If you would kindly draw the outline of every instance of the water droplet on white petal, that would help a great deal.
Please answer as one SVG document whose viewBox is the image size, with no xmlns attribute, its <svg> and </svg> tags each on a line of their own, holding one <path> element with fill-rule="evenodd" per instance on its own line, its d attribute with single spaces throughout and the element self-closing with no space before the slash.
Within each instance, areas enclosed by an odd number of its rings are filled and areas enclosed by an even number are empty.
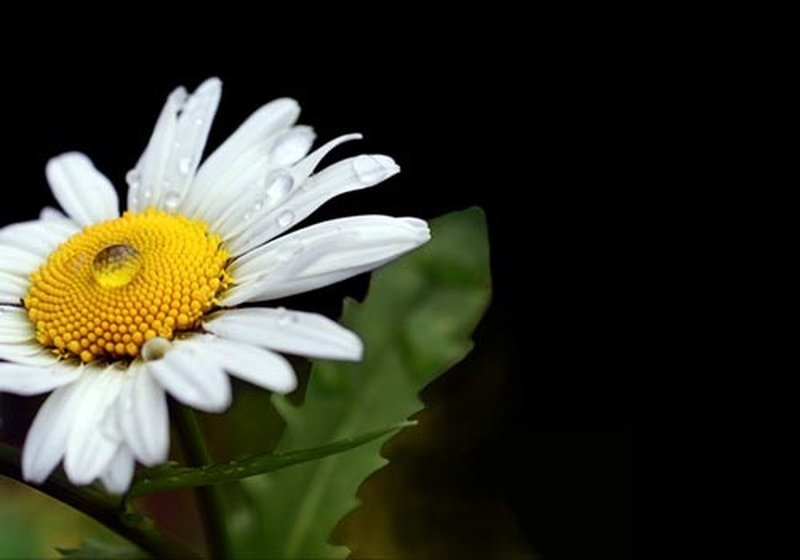
<svg viewBox="0 0 800 560">
<path fill-rule="evenodd" d="M 196 118 L 195 121 L 194 120 L 196 126 L 202 126 L 204 122 L 205 121 L 201 118 Z"/>
<path fill-rule="evenodd" d="M 180 173 L 184 175 L 188 174 L 190 170 L 191 158 L 187 156 L 180 159 L 178 164 Z"/>
<path fill-rule="evenodd" d="M 277 223 L 280 227 L 285 228 L 291 225 L 295 218 L 295 214 L 290 210 L 282 210 L 277 217 Z"/>
<path fill-rule="evenodd" d="M 386 167 L 379 159 L 373 156 L 365 155 L 360 155 L 353 160 L 352 167 L 355 174 L 360 181 L 365 184 L 369 184 L 378 182 L 384 179 L 390 174 L 391 168 Z"/>
<path fill-rule="evenodd" d="M 280 199 L 286 196 L 290 192 L 294 182 L 291 175 L 284 171 L 278 171 L 269 174 L 266 179 L 266 196 L 273 199 Z"/>
<path fill-rule="evenodd" d="M 126 175 L 126 181 L 130 188 L 137 188 L 139 185 L 141 180 L 141 176 L 138 169 L 133 169 L 128 171 Z"/>
<path fill-rule="evenodd" d="M 274 259 L 278 262 L 285 263 L 293 259 L 303 253 L 306 247 L 302 241 L 296 240 L 290 242 L 286 242 L 276 251 Z"/>
<path fill-rule="evenodd" d="M 277 323 L 282 326 L 285 326 L 297 322 L 297 318 L 296 314 L 282 307 L 278 308 L 277 319 Z"/>
<path fill-rule="evenodd" d="M 175 210 L 177 207 L 181 199 L 180 193 L 176 191 L 171 191 L 166 194 L 165 199 L 165 207 L 169 210 Z"/>
<path fill-rule="evenodd" d="M 142 193 L 142 195 L 145 200 L 149 200 L 152 196 L 152 191 L 148 189 Z"/>
</svg>

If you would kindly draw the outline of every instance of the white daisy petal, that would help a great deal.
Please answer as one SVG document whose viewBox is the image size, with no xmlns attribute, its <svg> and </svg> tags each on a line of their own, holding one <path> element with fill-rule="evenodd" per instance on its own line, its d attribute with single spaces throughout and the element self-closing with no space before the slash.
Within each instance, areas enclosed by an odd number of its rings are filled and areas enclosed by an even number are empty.
<svg viewBox="0 0 800 560">
<path fill-rule="evenodd" d="M 46 175 L 52 191 L 61 206 L 69 216 L 81 225 L 86 226 L 119 217 L 119 206 L 117 194 L 109 180 L 95 168 L 90 159 L 82 153 L 71 152 L 51 159 L 46 165 Z"/>
<path fill-rule="evenodd" d="M 24 309 L 17 307 L 6 307 L 0 306 L 0 343 L 7 344 L 17 344 L 30 342 L 35 336 L 35 330 Z"/>
<path fill-rule="evenodd" d="M 221 81 L 213 77 L 202 84 L 190 97 L 184 88 L 178 88 L 169 96 L 146 149 L 136 166 L 126 177 L 129 185 L 128 204 L 130 209 L 141 210 L 151 205 L 168 211 L 176 210 L 194 178 L 221 95 Z"/>
<path fill-rule="evenodd" d="M 0 241 L 0 273 L 8 274 L 26 278 L 43 264 L 43 259 L 36 254 L 18 247 L 4 244 Z"/>
<path fill-rule="evenodd" d="M 200 85 L 192 95 L 188 95 L 184 88 L 178 88 L 169 96 L 146 149 L 136 166 L 126 178 L 129 185 L 128 202 L 129 209 L 139 211 L 151 206 L 171 212 L 176 211 L 191 185 L 204 150 L 211 124 L 215 115 L 221 95 L 221 81 L 216 78 L 211 78 Z"/>
<path fill-rule="evenodd" d="M 39 410 L 27 434 L 22 453 L 22 472 L 25 480 L 39 484 L 43 482 L 61 460 L 66 450 L 68 436 L 72 426 L 72 420 L 78 409 L 81 393 L 87 387 L 85 383 L 76 382 L 53 392 L 47 399 Z"/>
<path fill-rule="evenodd" d="M 21 300 L 26 294 L 29 287 L 29 281 L 22 276 L 15 274 L 11 274 L 0 271 L 0 304 L 8 304 L 19 305 Z"/>
<path fill-rule="evenodd" d="M 78 225 L 70 220 L 62 218 L 58 219 L 40 220 L 13 224 L 0 229 L 0 244 L 15 247 L 19 249 L 39 256 L 42 260 L 46 260 L 50 253 L 70 237 L 81 230 Z"/>
<path fill-rule="evenodd" d="M 166 397 L 163 389 L 154 379 L 142 362 L 136 362 L 130 367 L 128 380 L 116 403 L 117 418 L 126 441 L 137 459 L 148 467 L 166 461 L 169 448 L 169 427 Z"/>
<path fill-rule="evenodd" d="M 350 133 L 336 138 L 323 145 L 294 165 L 291 171 L 293 177 L 296 182 L 301 183 L 307 179 L 314 171 L 324 157 L 336 147 L 348 141 L 363 139 L 363 135 L 359 133 Z"/>
<path fill-rule="evenodd" d="M 313 142 L 314 134 L 310 127 L 296 126 L 276 136 L 272 148 L 263 152 L 269 156 L 263 158 L 239 177 L 243 180 L 229 188 L 228 195 L 232 197 L 228 204 L 220 205 L 215 213 L 206 212 L 206 218 L 212 218 L 210 224 L 212 229 L 218 232 L 226 239 L 234 238 L 234 232 L 257 220 L 259 216 L 281 205 L 291 196 L 296 185 L 286 167 L 306 153 Z"/>
<path fill-rule="evenodd" d="M 276 240 L 240 258 L 231 265 L 231 273 L 237 283 L 221 297 L 223 306 L 230 307 L 246 302 L 270 300 L 316 289 L 376 268 L 425 243 L 431 237 L 425 221 L 414 218 L 393 218 L 385 216 L 359 216 L 320 223 Z"/>
<path fill-rule="evenodd" d="M 209 345 L 211 350 L 224 369 L 232 375 L 258 386 L 282 394 L 289 393 L 295 389 L 297 385 L 295 373 L 290 363 L 283 357 L 273 352 L 251 345 L 218 338 L 206 337 L 204 343 Z"/>
<path fill-rule="evenodd" d="M 312 145 L 316 137 L 312 128 L 307 126 L 296 126 L 278 135 L 270 151 L 270 164 L 275 168 L 288 167 L 293 165 L 306 156 Z"/>
<path fill-rule="evenodd" d="M 64 468 L 71 482 L 78 485 L 89 484 L 103 473 L 116 453 L 121 440 L 113 422 L 108 422 L 113 416 L 106 413 L 116 400 L 123 386 L 124 379 L 123 372 L 113 367 L 102 370 L 92 367 L 87 367 L 83 374 L 86 386 L 81 396 L 81 403 L 72 418 L 72 423 L 64 459 Z"/>
<path fill-rule="evenodd" d="M 178 401 L 206 412 L 221 412 L 229 406 L 231 401 L 231 389 L 229 380 L 212 353 L 207 352 L 196 339 L 188 339 L 175 344 L 161 359 L 145 362 L 147 369 L 157 382 Z"/>
<path fill-rule="evenodd" d="M 56 365 L 49 367 L 38 367 L 5 362 L 0 364 L 0 392 L 7 392 L 27 396 L 45 393 L 62 386 L 72 383 L 80 377 L 81 369 L 73 366 Z"/>
<path fill-rule="evenodd" d="M 226 339 L 236 340 L 241 342 L 265 347 L 277 351 L 314 358 L 357 361 L 361 359 L 363 352 L 363 344 L 356 334 L 322 315 L 281 309 L 245 308 L 219 312 L 203 323 L 204 329 Z"/>
<path fill-rule="evenodd" d="M 54 365 L 59 361 L 57 356 L 51 351 L 43 347 L 35 341 L 29 341 L 31 342 L 11 344 L 0 343 L 0 360 L 5 360 L 23 365 L 42 367 L 48 367 Z"/>
<path fill-rule="evenodd" d="M 107 491 L 113 494 L 122 494 L 126 492 L 129 487 L 133 477 L 134 471 L 135 461 L 130 449 L 124 445 L 120 445 L 116 453 L 100 478 Z"/>
<path fill-rule="evenodd" d="M 23 344 L 29 344 L 34 342 L 35 334 L 33 332 L 32 325 L 29 325 L 29 327 L 23 330 L 10 330 L 0 329 L 0 344 L 14 345 Z"/>
<path fill-rule="evenodd" d="M 302 182 L 283 203 L 254 220 L 250 227 L 234 238 L 227 238 L 228 244 L 234 255 L 242 254 L 274 238 L 296 225 L 329 200 L 341 194 L 374 186 L 399 172 L 400 168 L 390 157 L 382 155 L 362 155 L 338 162 Z M 295 184 L 300 182 L 292 176 Z"/>
<path fill-rule="evenodd" d="M 139 212 L 154 204 L 154 200 L 158 200 L 163 189 L 162 180 L 165 163 L 170 157 L 174 150 L 174 144 L 175 130 L 177 126 L 177 116 L 187 96 L 186 89 L 182 86 L 177 88 L 169 95 L 157 121 L 153 132 L 145 150 L 134 168 L 127 173 L 126 180 L 129 187 L 127 201 L 129 211 Z"/>
<path fill-rule="evenodd" d="M 40 212 L 39 219 L 44 221 L 62 219 L 70 219 L 60 210 L 54 207 L 46 206 Z"/>
<path fill-rule="evenodd" d="M 212 222 L 249 187 L 262 180 L 269 171 L 270 152 L 280 134 L 291 126 L 299 116 L 300 108 L 295 100 L 283 98 L 271 102 L 261 108 L 248 118 L 215 152 L 211 154 L 198 170 L 196 180 L 181 206 L 181 211 L 191 217 L 200 217 L 208 223 Z"/>
<path fill-rule="evenodd" d="M 226 239 L 233 240 L 244 234 L 246 241 L 252 233 L 253 224 L 263 221 L 263 216 L 280 206 L 294 193 L 295 189 L 303 184 L 323 158 L 335 147 L 351 140 L 361 139 L 363 135 L 355 133 L 339 137 L 327 143 L 304 158 L 290 169 L 276 169 L 263 178 L 262 182 L 246 192 L 233 203 L 220 223 L 221 231 Z"/>
</svg>

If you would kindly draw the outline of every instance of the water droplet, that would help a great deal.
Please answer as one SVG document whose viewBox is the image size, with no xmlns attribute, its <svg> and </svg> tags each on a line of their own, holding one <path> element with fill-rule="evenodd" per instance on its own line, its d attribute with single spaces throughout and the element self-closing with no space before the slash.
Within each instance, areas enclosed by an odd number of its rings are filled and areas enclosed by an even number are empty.
<svg viewBox="0 0 800 560">
<path fill-rule="evenodd" d="M 256 202 L 253 207 L 254 211 L 258 212 L 259 211 L 264 207 L 264 203 L 265 203 L 264 199 L 261 199 Z"/>
<path fill-rule="evenodd" d="M 204 123 L 204 119 L 197 117 L 194 122 L 196 126 L 202 126 Z"/>
<path fill-rule="evenodd" d="M 294 240 L 296 241 L 286 242 L 281 245 L 279 249 L 274 252 L 274 259 L 280 263 L 286 263 L 301 254 L 305 249 L 305 245 L 302 241 Z"/>
<path fill-rule="evenodd" d="M 284 171 L 278 171 L 269 174 L 266 179 L 266 188 L 265 192 L 267 197 L 278 200 L 282 199 L 290 192 L 294 182 L 291 175 Z"/>
<path fill-rule="evenodd" d="M 128 245 L 119 244 L 106 247 L 96 254 L 92 263 L 92 272 L 95 279 L 101 287 L 110 289 L 122 287 L 130 283 L 136 276 L 142 264 L 139 253 L 132 247 Z"/>
<path fill-rule="evenodd" d="M 191 161 L 190 157 L 187 156 L 180 159 L 178 164 L 180 173 L 184 175 L 188 174 L 190 170 Z"/>
<path fill-rule="evenodd" d="M 149 200 L 152 196 L 152 191 L 148 189 L 142 193 L 143 197 L 145 200 Z"/>
<path fill-rule="evenodd" d="M 244 214 L 242 218 L 243 221 L 248 221 L 252 216 L 253 215 L 249 212 L 248 212 Z"/>
<path fill-rule="evenodd" d="M 282 308 L 278 308 L 277 321 L 279 325 L 284 326 L 297 322 L 297 318 L 295 314 L 291 312 L 286 309 L 281 307 Z"/>
<path fill-rule="evenodd" d="M 141 179 L 141 175 L 138 169 L 133 169 L 128 171 L 126 175 L 126 181 L 130 188 L 137 188 L 140 184 Z"/>
<path fill-rule="evenodd" d="M 181 199 L 180 193 L 176 191 L 171 191 L 166 194 L 165 199 L 165 207 L 169 210 L 175 210 L 177 207 Z"/>
<path fill-rule="evenodd" d="M 294 213 L 290 210 L 284 210 L 279 213 L 277 219 L 277 223 L 280 227 L 285 228 L 289 226 L 294 221 L 295 217 Z"/>
<path fill-rule="evenodd" d="M 388 174 L 388 169 L 383 165 L 379 159 L 373 156 L 365 155 L 360 155 L 353 160 L 352 167 L 355 174 L 362 183 L 375 183 L 385 178 Z"/>
</svg>

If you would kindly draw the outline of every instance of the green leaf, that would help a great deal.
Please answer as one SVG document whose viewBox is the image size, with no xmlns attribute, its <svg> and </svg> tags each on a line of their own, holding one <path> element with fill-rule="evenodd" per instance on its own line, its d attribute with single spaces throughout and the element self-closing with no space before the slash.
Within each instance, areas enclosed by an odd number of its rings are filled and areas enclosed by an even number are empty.
<svg viewBox="0 0 800 560">
<path fill-rule="evenodd" d="M 62 558 L 66 558 L 74 560 L 95 560 L 99 559 L 120 560 L 127 560 L 149 558 L 146 554 L 132 544 L 126 542 L 112 543 L 97 539 L 86 539 L 79 547 L 74 549 L 56 548 Z"/>
<path fill-rule="evenodd" d="M 268 453 L 220 464 L 216 464 L 195 468 L 178 467 L 173 462 L 142 471 L 127 496 L 128 499 L 155 492 L 180 488 L 210 485 L 234 481 L 253 476 L 286 468 L 290 466 L 319 459 L 358 447 L 392 432 L 414 424 L 411 422 L 405 422 L 354 437 L 346 438 L 324 445 L 308 449 L 296 450 L 284 453 Z"/>
<path fill-rule="evenodd" d="M 320 362 L 313 367 L 303 406 L 294 406 L 286 397 L 274 396 L 273 402 L 286 421 L 286 431 L 277 449 L 296 449 L 335 440 L 406 419 L 423 406 L 417 393 L 435 378 L 463 358 L 472 347 L 470 335 L 486 309 L 491 294 L 488 243 L 484 214 L 480 209 L 468 209 L 432 221 L 432 239 L 426 246 L 375 273 L 365 303 L 346 301 L 342 322 L 362 336 L 367 351 L 362 364 Z M 367 476 L 387 462 L 379 455 L 383 437 L 350 452 L 245 481 L 259 514 L 254 526 L 234 537 L 240 555 L 257 549 L 264 556 L 280 558 L 333 558 L 347 555 L 347 549 L 326 544 L 336 523 L 357 504 L 356 491 Z"/>
</svg>

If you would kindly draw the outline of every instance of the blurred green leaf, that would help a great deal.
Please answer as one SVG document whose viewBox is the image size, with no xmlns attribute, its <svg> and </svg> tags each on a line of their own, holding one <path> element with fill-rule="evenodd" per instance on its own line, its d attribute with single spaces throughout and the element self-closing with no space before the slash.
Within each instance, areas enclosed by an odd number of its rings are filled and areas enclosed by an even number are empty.
<svg viewBox="0 0 800 560">
<path fill-rule="evenodd" d="M 342 322 L 362 336 L 367 350 L 362 364 L 319 362 L 313 368 L 303 405 L 295 407 L 286 397 L 274 396 L 272 401 L 288 425 L 277 450 L 302 448 L 346 437 L 406 419 L 422 407 L 417 393 L 437 376 L 462 359 L 472 347 L 470 335 L 488 306 L 491 286 L 488 241 L 484 214 L 479 208 L 449 214 L 432 222 L 432 240 L 424 247 L 375 273 L 365 303 L 346 301 Z M 263 556 L 282 558 L 333 558 L 347 555 L 347 549 L 326 544 L 336 523 L 357 504 L 356 491 L 367 476 L 387 462 L 379 456 L 383 437 L 347 453 L 244 481 L 252 496 L 257 515 L 235 537 L 238 555 L 244 556 L 256 550 Z"/>
<path fill-rule="evenodd" d="M 173 462 L 142 471 L 127 496 L 128 499 L 155 492 L 180 488 L 210 485 L 233 481 L 281 469 L 298 464 L 319 459 L 355 448 L 387 434 L 413 424 L 405 422 L 396 425 L 353 437 L 341 439 L 332 443 L 308 449 L 296 450 L 284 453 L 268 453 L 220 464 L 216 464 L 195 468 L 178 467 Z"/>
<path fill-rule="evenodd" d="M 97 539 L 87 539 L 77 548 L 73 549 L 57 548 L 62 558 L 67 558 L 75 560 L 95 560 L 99 559 L 122 560 L 140 559 L 149 557 L 136 547 L 129 543 L 111 543 Z"/>
</svg>

